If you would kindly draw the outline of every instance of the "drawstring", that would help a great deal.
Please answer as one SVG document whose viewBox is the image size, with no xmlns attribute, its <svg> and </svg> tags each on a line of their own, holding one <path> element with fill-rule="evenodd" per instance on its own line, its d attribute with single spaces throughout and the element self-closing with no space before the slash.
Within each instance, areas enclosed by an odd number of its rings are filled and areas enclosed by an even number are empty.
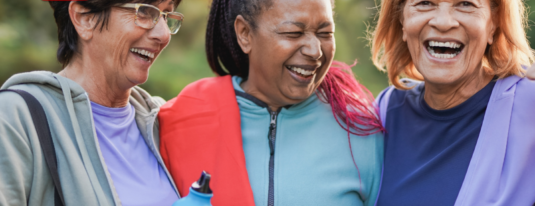
<svg viewBox="0 0 535 206">
<path fill-rule="evenodd" d="M 82 162 L 84 166 L 90 162 L 89 156 L 87 150 L 87 149 L 83 143 L 84 142 L 80 126 L 77 119 L 72 100 L 71 91 L 70 87 L 68 83 L 65 79 L 61 78 L 55 77 L 59 82 L 63 93 L 70 118 L 73 128 L 75 134 L 75 138 L 82 158 Z M 100 190 L 95 190 L 95 184 L 93 180 L 98 180 L 94 172 L 87 172 L 87 169 L 86 172 L 90 179 L 90 181 L 93 187 L 93 192 L 98 193 L 97 195 L 101 197 L 105 196 L 104 192 Z M 104 205 L 99 198 L 97 198 L 100 205 Z"/>
</svg>

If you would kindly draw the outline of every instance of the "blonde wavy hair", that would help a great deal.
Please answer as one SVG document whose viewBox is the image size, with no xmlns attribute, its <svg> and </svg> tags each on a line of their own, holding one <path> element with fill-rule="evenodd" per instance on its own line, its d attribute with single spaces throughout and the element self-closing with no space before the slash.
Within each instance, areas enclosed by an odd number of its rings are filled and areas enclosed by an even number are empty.
<svg viewBox="0 0 535 206">
<path fill-rule="evenodd" d="M 482 62 L 484 72 L 502 78 L 514 75 L 522 77 L 526 74 L 522 66 L 528 66 L 532 64 L 534 60 L 534 54 L 527 39 L 525 29 L 528 25 L 527 10 L 524 6 L 522 0 L 490 0 L 494 21 L 497 27 L 494 36 L 494 40 L 493 44 L 487 46 Z M 369 33 L 371 37 L 372 59 L 374 63 L 379 69 L 388 73 L 389 80 L 396 88 L 403 89 L 409 89 L 402 84 L 399 80 L 401 76 L 419 80 L 423 80 L 422 76 L 416 69 L 414 65 L 406 42 L 402 40 L 402 26 L 401 21 L 406 0 L 382 0 L 377 24 L 374 31 Z"/>
</svg>

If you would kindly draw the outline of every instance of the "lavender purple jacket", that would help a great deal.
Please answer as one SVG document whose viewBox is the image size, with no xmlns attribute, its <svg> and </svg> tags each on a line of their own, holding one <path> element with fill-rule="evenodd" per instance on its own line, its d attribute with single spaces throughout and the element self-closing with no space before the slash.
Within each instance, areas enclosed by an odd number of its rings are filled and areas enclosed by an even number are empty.
<svg viewBox="0 0 535 206">
<path fill-rule="evenodd" d="M 512 76 L 497 80 L 491 95 L 487 108 L 478 140 L 463 183 L 454 206 L 501 206 L 509 205 L 530 206 L 535 204 L 535 82 L 516 76 Z M 388 104 L 391 92 L 396 88 L 390 87 L 384 91 L 383 97 L 379 101 L 380 116 L 384 124 Z"/>
</svg>

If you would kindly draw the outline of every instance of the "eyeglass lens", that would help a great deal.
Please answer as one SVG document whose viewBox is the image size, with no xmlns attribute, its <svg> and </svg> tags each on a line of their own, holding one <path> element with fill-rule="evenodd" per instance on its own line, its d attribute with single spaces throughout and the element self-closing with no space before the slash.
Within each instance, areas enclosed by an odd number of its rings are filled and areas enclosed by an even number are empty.
<svg viewBox="0 0 535 206">
<path fill-rule="evenodd" d="M 148 6 L 141 5 L 138 10 L 137 13 L 137 22 L 138 26 L 148 29 L 150 29 L 154 27 L 160 16 L 160 12 L 158 9 Z M 168 13 L 166 18 L 165 19 L 171 33 L 173 34 L 177 33 L 181 25 L 182 20 L 182 16 L 177 15 L 172 13 Z"/>
</svg>

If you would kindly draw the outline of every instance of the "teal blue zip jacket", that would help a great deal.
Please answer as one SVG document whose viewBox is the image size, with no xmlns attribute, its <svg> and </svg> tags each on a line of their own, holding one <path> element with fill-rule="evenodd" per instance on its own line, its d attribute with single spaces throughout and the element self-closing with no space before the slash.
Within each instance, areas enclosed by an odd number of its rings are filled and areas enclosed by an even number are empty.
<svg viewBox="0 0 535 206">
<path fill-rule="evenodd" d="M 350 136 L 352 152 L 358 169 L 354 165 L 351 155 L 348 138 L 348 132 L 341 127 L 334 118 L 331 107 L 318 99 L 317 95 L 313 95 L 301 103 L 287 107 L 283 107 L 280 111 L 269 111 L 265 104 L 252 96 L 245 93 L 239 84 L 243 80 L 235 75 L 232 79 L 240 111 L 243 143 L 247 171 L 254 196 L 255 205 L 259 206 L 266 205 L 271 202 L 275 205 L 362 205 L 371 206 L 375 203 L 380 184 L 383 156 L 383 138 L 382 133 L 375 134 L 363 137 L 354 135 Z"/>
</svg>

